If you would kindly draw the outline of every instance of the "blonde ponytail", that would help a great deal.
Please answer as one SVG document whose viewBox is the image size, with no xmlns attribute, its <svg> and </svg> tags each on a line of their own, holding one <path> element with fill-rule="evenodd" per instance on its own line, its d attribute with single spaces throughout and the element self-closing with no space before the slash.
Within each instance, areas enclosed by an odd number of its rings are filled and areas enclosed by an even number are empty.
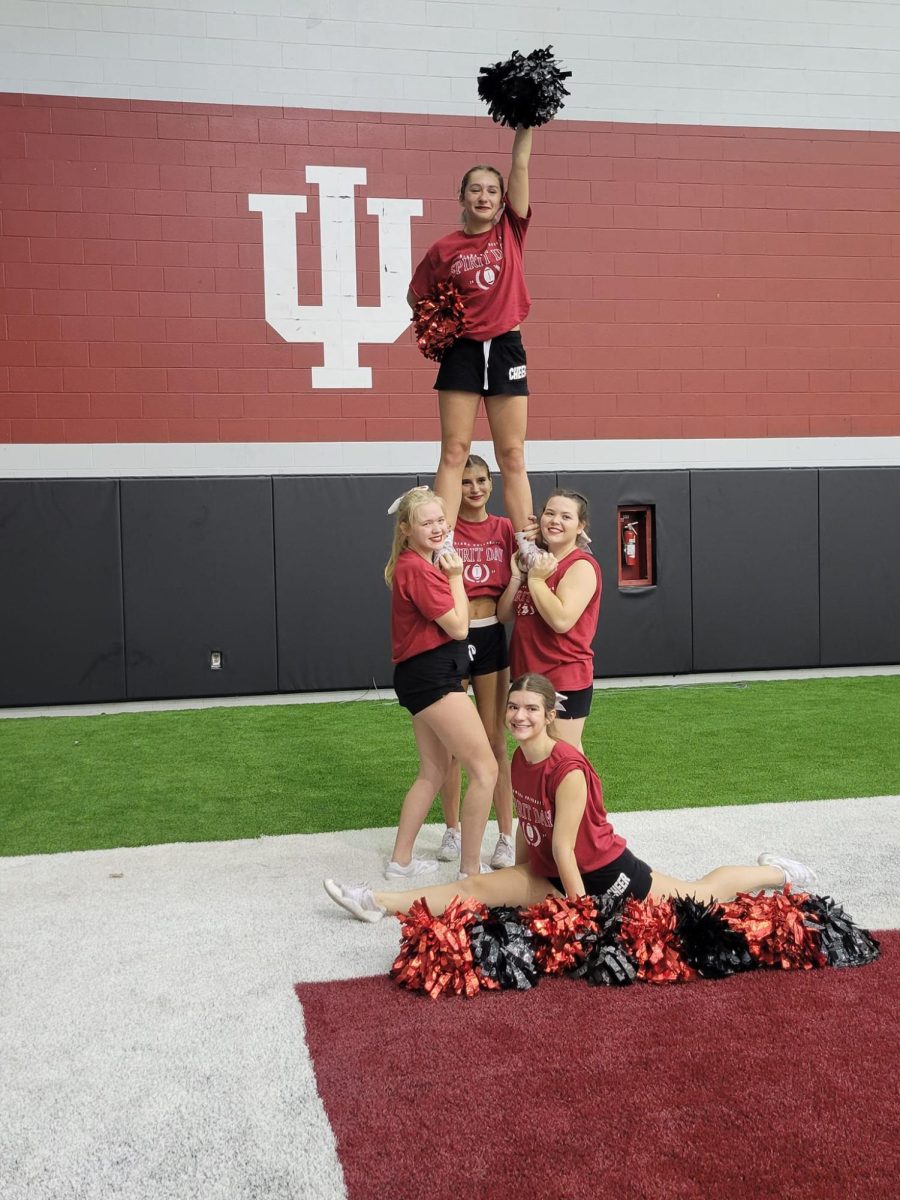
<svg viewBox="0 0 900 1200">
<path fill-rule="evenodd" d="M 384 569 L 384 579 L 388 588 L 392 589 L 396 564 L 400 555 L 408 546 L 408 535 L 400 526 L 408 527 L 415 523 L 415 515 L 422 506 L 429 503 L 437 502 L 446 516 L 446 507 L 444 501 L 429 488 L 420 486 L 412 489 L 401 497 L 396 512 L 395 524 L 390 555 Z"/>
</svg>

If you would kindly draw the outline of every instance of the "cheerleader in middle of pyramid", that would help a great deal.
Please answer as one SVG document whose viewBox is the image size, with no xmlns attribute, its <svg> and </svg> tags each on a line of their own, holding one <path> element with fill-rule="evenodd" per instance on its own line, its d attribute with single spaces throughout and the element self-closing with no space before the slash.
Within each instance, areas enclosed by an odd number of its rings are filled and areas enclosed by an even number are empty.
<svg viewBox="0 0 900 1200">
<path fill-rule="evenodd" d="M 552 736 L 582 749 L 582 732 L 593 698 L 594 658 L 592 644 L 598 625 L 602 581 L 598 562 L 586 549 L 589 515 L 587 498 L 575 491 L 558 487 L 547 499 L 539 516 L 540 542 L 548 549 L 526 568 L 517 554 L 510 582 L 496 607 L 501 621 L 515 620 L 510 643 L 511 675 L 539 674 L 549 679 L 562 697 Z"/>
<path fill-rule="evenodd" d="M 498 777 L 493 799 L 500 833 L 489 863 L 495 869 L 513 865 L 515 859 L 512 793 L 504 723 L 506 700 L 509 684 L 508 656 L 505 630 L 497 616 L 497 601 L 511 579 L 511 563 L 516 550 L 515 532 L 510 519 L 489 514 L 487 508 L 493 485 L 490 469 L 483 458 L 470 454 L 462 477 L 462 500 L 455 529 L 454 548 L 463 561 L 463 582 L 469 605 L 468 651 L 470 662 L 468 678 L 473 690 L 476 706 L 498 764 Z M 460 856 L 460 824 L 461 770 L 455 759 L 440 794 L 446 827 L 437 858 L 451 862 Z M 526 530 L 530 536 L 537 532 L 536 526 Z"/>
</svg>

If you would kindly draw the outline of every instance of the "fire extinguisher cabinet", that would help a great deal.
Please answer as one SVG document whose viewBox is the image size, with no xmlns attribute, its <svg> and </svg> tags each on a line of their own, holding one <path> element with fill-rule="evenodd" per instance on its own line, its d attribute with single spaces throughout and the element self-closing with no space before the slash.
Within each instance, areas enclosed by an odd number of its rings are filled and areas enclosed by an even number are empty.
<svg viewBox="0 0 900 1200">
<path fill-rule="evenodd" d="M 654 505 L 630 505 L 618 507 L 618 585 L 620 589 L 626 590 L 655 587 L 654 530 Z"/>
</svg>

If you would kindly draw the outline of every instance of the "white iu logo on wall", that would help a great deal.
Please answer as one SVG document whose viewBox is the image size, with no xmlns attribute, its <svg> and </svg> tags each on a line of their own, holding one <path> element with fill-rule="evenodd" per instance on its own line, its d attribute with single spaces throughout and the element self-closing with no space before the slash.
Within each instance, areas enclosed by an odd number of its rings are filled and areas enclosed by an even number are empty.
<svg viewBox="0 0 900 1200">
<path fill-rule="evenodd" d="M 300 305 L 296 225 L 297 214 L 307 212 L 307 197 L 292 195 L 249 195 L 249 209 L 262 214 L 266 320 L 287 342 L 320 343 L 324 346 L 324 366 L 312 368 L 313 388 L 371 388 L 371 369 L 359 366 L 360 343 L 392 343 L 410 323 L 406 295 L 411 269 L 411 217 L 423 215 L 421 200 L 369 198 L 366 212 L 379 218 L 380 304 L 376 307 L 358 305 L 354 199 L 354 188 L 367 182 L 365 168 L 307 166 L 306 182 L 319 185 L 322 301 L 319 305 Z"/>
</svg>

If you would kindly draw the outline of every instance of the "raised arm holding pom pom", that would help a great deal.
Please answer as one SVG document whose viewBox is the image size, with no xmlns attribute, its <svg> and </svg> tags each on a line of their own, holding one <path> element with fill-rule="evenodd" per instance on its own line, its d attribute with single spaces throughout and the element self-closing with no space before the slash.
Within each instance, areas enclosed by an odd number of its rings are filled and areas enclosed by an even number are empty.
<svg viewBox="0 0 900 1200">
<path fill-rule="evenodd" d="M 531 491 L 525 467 L 524 445 L 527 422 L 527 365 L 520 327 L 532 304 L 524 278 L 523 250 L 530 219 L 528 170 L 532 144 L 532 130 L 520 127 L 515 133 L 508 189 L 498 168 L 483 164 L 470 168 L 462 178 L 458 198 L 462 212 L 462 227 L 435 242 L 415 270 L 407 299 L 414 310 L 419 349 L 441 363 L 434 389 L 438 391 L 441 426 L 441 456 L 434 489 L 446 502 L 449 523 L 454 526 L 460 504 L 462 475 L 470 450 L 476 414 L 483 396 L 502 482 L 506 509 L 520 534 L 531 522 Z M 530 544 L 521 539 L 525 554 Z"/>
</svg>

